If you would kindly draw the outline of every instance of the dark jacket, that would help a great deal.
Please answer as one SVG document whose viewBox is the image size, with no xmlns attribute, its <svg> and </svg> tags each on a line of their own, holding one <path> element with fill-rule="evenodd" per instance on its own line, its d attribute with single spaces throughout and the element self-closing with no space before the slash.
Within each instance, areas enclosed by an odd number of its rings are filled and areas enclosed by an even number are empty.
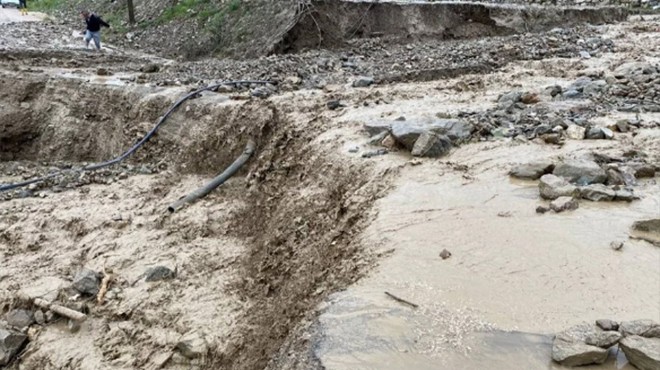
<svg viewBox="0 0 660 370">
<path fill-rule="evenodd" d="M 86 19 L 87 29 L 88 31 L 92 32 L 96 32 L 100 31 L 101 26 L 108 27 L 110 27 L 110 25 L 104 21 L 99 17 L 93 14 L 92 14 Z"/>
</svg>

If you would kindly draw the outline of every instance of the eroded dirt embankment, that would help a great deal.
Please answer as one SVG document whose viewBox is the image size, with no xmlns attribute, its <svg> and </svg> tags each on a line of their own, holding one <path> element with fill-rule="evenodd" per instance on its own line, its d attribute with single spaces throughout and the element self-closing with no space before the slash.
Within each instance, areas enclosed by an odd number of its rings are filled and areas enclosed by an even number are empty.
<svg viewBox="0 0 660 370">
<path fill-rule="evenodd" d="M 371 204 L 387 186 L 387 175 L 362 164 L 338 160 L 331 144 L 314 142 L 327 123 L 314 98 L 291 105 L 286 99 L 268 102 L 236 100 L 210 91 L 184 105 L 152 140 L 125 164 L 113 169 L 72 175 L 11 192 L 0 213 L 2 273 L 2 313 L 16 307 L 19 290 L 88 312 L 90 317 L 80 332 L 71 333 L 55 321 L 29 333 L 30 341 L 19 362 L 22 369 L 57 369 L 67 366 L 83 368 L 178 368 L 195 366 L 246 369 L 262 368 L 300 318 L 329 293 L 352 282 L 365 271 L 367 255 L 358 246 L 356 237 L 365 225 Z M 184 89 L 126 88 L 44 76 L 27 78 L 3 72 L 0 99 L 0 130 L 2 134 L 2 183 L 16 181 L 52 170 L 51 165 L 67 168 L 114 157 L 137 141 Z M 257 142 L 257 153 L 239 175 L 206 199 L 171 216 L 166 215 L 166 206 L 227 166 L 240 153 L 249 137 Z M 91 297 L 76 295 L 69 286 L 80 268 L 112 272 L 115 278 L 105 303 L 100 305 Z M 177 278 L 157 283 L 140 281 L 147 268 L 157 265 L 177 268 Z M 175 346 L 191 336 L 202 340 L 201 358 L 190 359 Z"/>
</svg>

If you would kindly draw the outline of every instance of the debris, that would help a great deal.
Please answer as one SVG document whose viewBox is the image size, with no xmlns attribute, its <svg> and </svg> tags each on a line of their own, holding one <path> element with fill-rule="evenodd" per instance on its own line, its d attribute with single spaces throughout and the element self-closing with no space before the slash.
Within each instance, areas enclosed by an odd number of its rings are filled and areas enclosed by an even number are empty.
<svg viewBox="0 0 660 370">
<path fill-rule="evenodd" d="M 24 294 L 19 294 L 20 299 L 27 302 L 32 302 L 36 306 L 46 310 L 50 310 L 59 315 L 75 320 L 80 321 L 84 321 L 87 317 L 84 313 L 56 304 L 52 304 L 45 300 L 41 298 L 33 298 L 28 296 Z M 52 321 L 48 317 L 50 312 L 46 312 L 47 321 Z"/>
<path fill-rule="evenodd" d="M 451 252 L 446 249 L 444 249 L 440 252 L 439 256 L 444 260 L 450 258 L 452 254 L 451 253 Z"/>
<path fill-rule="evenodd" d="M 111 271 L 106 271 L 105 267 L 104 269 L 103 278 L 101 282 L 101 286 L 97 295 L 97 304 L 102 305 L 104 302 L 105 296 L 107 292 L 110 283 L 114 277 Z"/>
<path fill-rule="evenodd" d="M 420 307 L 416 304 L 406 300 L 398 297 L 386 291 L 384 293 L 389 297 L 396 301 L 412 307 L 413 308 L 417 308 Z"/>
</svg>

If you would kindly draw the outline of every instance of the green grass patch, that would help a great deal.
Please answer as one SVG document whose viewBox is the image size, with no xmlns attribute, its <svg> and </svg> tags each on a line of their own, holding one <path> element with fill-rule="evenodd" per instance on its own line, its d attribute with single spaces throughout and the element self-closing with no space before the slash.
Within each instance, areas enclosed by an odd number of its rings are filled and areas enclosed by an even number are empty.
<svg viewBox="0 0 660 370">
<path fill-rule="evenodd" d="M 66 1 L 64 0 L 33 0 L 28 2 L 28 7 L 29 9 L 38 11 L 47 12 L 57 9 L 65 5 Z"/>
</svg>

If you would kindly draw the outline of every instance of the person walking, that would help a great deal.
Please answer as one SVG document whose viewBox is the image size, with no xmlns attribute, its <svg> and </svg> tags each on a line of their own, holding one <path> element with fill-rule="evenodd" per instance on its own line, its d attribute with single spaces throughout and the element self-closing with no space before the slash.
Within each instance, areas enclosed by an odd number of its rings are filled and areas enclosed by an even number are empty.
<svg viewBox="0 0 660 370">
<path fill-rule="evenodd" d="M 27 4 L 27 0 L 19 0 L 19 8 L 22 16 L 23 15 L 28 15 Z"/>
<path fill-rule="evenodd" d="M 93 40 L 97 51 L 100 51 L 101 47 L 101 26 L 105 27 L 110 28 L 110 25 L 103 20 L 98 16 L 86 10 L 80 11 L 81 17 L 86 21 L 86 29 L 84 38 L 85 42 L 86 48 L 89 48 L 89 44 L 91 40 Z"/>
</svg>

